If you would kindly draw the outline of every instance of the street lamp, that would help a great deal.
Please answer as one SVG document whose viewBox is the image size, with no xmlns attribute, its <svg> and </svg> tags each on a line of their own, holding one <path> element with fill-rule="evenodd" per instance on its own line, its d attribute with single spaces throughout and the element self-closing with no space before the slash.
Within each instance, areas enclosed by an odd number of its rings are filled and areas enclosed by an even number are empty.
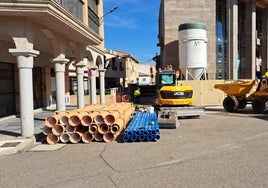
<svg viewBox="0 0 268 188">
<path fill-rule="evenodd" d="M 109 14 L 110 14 L 116 10 L 117 9 L 119 8 L 117 7 L 112 8 L 110 11 L 109 11 L 106 13 L 100 18 L 101 24 L 103 24 L 104 17 Z"/>
</svg>

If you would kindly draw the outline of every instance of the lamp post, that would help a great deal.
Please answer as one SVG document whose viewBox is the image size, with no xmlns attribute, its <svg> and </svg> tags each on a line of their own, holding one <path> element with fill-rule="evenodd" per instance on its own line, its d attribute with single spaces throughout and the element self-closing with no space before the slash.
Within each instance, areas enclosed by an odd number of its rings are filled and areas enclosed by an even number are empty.
<svg viewBox="0 0 268 188">
<path fill-rule="evenodd" d="M 109 14 L 110 14 L 119 8 L 117 7 L 112 8 L 111 10 L 104 14 L 102 15 L 104 16 L 100 17 L 100 23 L 103 24 L 104 17 Z"/>
<path fill-rule="evenodd" d="M 105 70 L 107 69 L 96 69 L 99 71 L 100 87 L 100 102 L 101 104 L 105 103 Z M 110 14 L 115 11 L 118 7 L 115 7 L 113 8 L 98 19 L 100 19 L 100 24 L 103 30 L 104 24 L 103 26 L 104 21 L 104 17 L 108 15 L 109 14 Z M 94 102 L 96 103 L 96 98 L 92 98 L 92 100 L 91 100 L 94 105 L 93 101 Z M 91 82 L 93 85 L 92 79 Z M 96 91 L 95 92 L 96 94 Z"/>
</svg>

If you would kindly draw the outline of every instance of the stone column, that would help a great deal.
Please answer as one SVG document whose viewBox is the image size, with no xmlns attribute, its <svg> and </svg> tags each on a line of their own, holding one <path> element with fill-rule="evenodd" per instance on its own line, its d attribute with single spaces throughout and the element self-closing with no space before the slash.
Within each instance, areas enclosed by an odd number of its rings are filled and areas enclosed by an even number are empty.
<svg viewBox="0 0 268 188">
<path fill-rule="evenodd" d="M 244 39 L 246 44 L 245 46 L 247 47 L 245 53 L 245 63 L 242 68 L 243 75 L 242 76 L 243 79 L 255 79 L 256 75 L 256 7 L 255 3 L 249 2 L 244 5 L 246 5 L 246 9 L 245 28 L 245 37 Z"/>
<path fill-rule="evenodd" d="M 100 103 L 103 104 L 105 103 L 105 82 L 104 78 L 106 69 L 99 69 L 98 72 L 99 70 L 100 80 Z"/>
<path fill-rule="evenodd" d="M 20 113 L 21 127 L 21 131 L 22 137 L 28 138 L 29 137 L 34 137 L 34 121 L 33 100 L 33 83 L 32 78 L 33 60 L 34 62 L 33 57 L 37 56 L 39 53 L 38 51 L 29 49 L 9 49 L 9 52 L 13 55 L 17 57 L 17 60 L 19 72 L 19 77 L 20 99 Z"/>
<path fill-rule="evenodd" d="M 90 90 L 90 94 L 91 100 L 90 98 L 91 104 L 96 104 L 96 68 L 91 68 L 91 82 L 90 80 L 91 84 Z"/>
<path fill-rule="evenodd" d="M 59 59 L 53 59 L 53 63 L 55 63 L 55 68 L 56 86 L 56 98 L 57 110 L 60 111 L 66 111 L 65 100 L 65 66 L 66 64 L 69 60 L 65 58 L 61 58 Z"/>
<path fill-rule="evenodd" d="M 234 80 L 238 79 L 238 69 L 237 65 L 238 55 L 238 4 L 237 0 L 227 0 L 227 41 L 228 39 L 227 46 L 227 59 L 228 75 L 228 79 L 234 79 Z"/>
<path fill-rule="evenodd" d="M 262 64 L 262 76 L 264 73 L 266 68 L 268 68 L 268 55 L 267 57 L 268 51 L 268 31 L 267 33 L 268 29 L 268 8 L 267 8 L 263 10 L 262 11 L 262 30 L 261 47 Z"/>
<path fill-rule="evenodd" d="M 77 107 L 79 108 L 83 108 L 84 106 L 84 88 L 83 81 L 84 69 L 84 65 L 76 65 L 77 81 Z"/>
</svg>

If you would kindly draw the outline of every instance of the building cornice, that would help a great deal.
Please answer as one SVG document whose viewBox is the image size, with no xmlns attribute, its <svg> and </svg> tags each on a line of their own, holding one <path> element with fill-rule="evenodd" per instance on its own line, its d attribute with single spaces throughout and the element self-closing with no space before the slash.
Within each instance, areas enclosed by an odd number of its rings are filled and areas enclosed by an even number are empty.
<svg viewBox="0 0 268 188">
<path fill-rule="evenodd" d="M 48 29 L 57 33 L 75 42 L 79 42 L 80 44 L 89 45 L 99 45 L 104 39 L 101 37 L 88 27 L 66 10 L 57 2 L 53 0 L 18 0 L 14 1 L 6 0 L 0 0 L 0 16 L 22 16 L 27 17 L 34 22 L 42 25 Z"/>
</svg>

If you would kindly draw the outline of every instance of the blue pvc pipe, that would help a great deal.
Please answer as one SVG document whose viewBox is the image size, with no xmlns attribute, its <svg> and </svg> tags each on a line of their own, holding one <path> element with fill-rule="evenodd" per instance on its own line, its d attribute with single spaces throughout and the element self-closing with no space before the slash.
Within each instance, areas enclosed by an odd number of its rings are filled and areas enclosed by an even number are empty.
<svg viewBox="0 0 268 188">
<path fill-rule="evenodd" d="M 139 141 L 144 141 L 146 137 L 143 135 L 141 135 L 138 137 Z"/>
<path fill-rule="evenodd" d="M 160 135 L 159 126 L 157 119 L 157 115 L 154 111 L 154 113 L 144 112 L 137 112 L 132 119 L 127 128 L 125 131 L 124 138 L 123 136 L 123 141 L 143 141 L 147 140 L 150 141 L 154 140 L 158 140 L 160 139 Z"/>
<path fill-rule="evenodd" d="M 130 138 L 131 141 L 134 142 L 138 140 L 138 139 L 137 135 L 133 134 Z"/>
<path fill-rule="evenodd" d="M 128 136 L 126 134 L 125 136 L 124 134 L 123 139 L 124 142 L 128 142 L 130 140 Z"/>
<path fill-rule="evenodd" d="M 156 134 L 155 136 L 155 140 L 159 140 L 160 138 L 160 134 Z"/>
</svg>

